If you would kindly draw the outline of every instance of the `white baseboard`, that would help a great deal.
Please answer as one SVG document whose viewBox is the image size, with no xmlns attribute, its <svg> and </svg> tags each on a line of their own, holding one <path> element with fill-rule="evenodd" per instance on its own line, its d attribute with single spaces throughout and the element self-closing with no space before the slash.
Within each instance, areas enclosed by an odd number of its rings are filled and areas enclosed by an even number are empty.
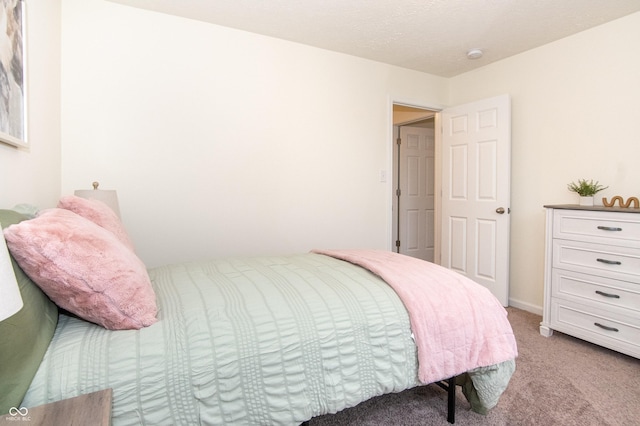
<svg viewBox="0 0 640 426">
<path fill-rule="evenodd" d="M 542 316 L 543 312 L 543 307 L 535 305 L 525 302 L 510 298 L 509 301 L 509 306 L 511 306 L 520 309 Z"/>
</svg>

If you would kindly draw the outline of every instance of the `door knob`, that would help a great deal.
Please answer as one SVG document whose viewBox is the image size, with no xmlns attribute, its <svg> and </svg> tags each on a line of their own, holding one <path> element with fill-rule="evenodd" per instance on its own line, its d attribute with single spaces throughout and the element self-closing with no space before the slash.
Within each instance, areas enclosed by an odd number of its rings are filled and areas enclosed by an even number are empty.
<svg viewBox="0 0 640 426">
<path fill-rule="evenodd" d="M 502 207 L 500 207 L 496 209 L 496 213 L 500 214 L 504 214 L 505 213 L 505 209 Z"/>
</svg>

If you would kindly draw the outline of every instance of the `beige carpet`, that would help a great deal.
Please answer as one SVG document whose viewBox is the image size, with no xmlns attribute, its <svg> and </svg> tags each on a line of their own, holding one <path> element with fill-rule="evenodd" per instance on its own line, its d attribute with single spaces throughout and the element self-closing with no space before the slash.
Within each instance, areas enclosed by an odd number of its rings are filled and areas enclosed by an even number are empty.
<svg viewBox="0 0 640 426">
<path fill-rule="evenodd" d="M 513 308 L 508 308 L 510 320 L 518 343 L 519 355 L 515 374 L 497 406 L 485 416 L 473 413 L 459 388 L 457 394 L 456 425 L 514 425 L 613 426 L 640 425 L 640 360 L 555 332 L 551 338 L 542 337 L 539 333 L 540 316 Z M 378 397 L 336 414 L 319 417 L 310 421 L 310 426 L 367 425 L 446 425 L 446 393 L 433 384 L 395 394 Z"/>
</svg>

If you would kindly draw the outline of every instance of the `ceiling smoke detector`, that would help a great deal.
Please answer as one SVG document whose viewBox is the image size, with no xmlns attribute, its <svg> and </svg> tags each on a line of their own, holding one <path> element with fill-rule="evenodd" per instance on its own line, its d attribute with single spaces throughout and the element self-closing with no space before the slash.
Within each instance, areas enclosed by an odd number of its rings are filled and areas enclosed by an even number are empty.
<svg viewBox="0 0 640 426">
<path fill-rule="evenodd" d="M 467 53 L 468 60 L 469 59 L 478 59 L 482 57 L 483 55 L 483 53 L 481 49 L 474 48 L 476 49 L 470 49 Z"/>
</svg>

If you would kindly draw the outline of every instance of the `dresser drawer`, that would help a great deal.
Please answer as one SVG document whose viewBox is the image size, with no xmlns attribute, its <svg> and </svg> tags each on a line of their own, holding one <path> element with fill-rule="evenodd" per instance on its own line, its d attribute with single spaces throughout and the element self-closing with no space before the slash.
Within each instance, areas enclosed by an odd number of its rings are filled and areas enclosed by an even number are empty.
<svg viewBox="0 0 640 426">
<path fill-rule="evenodd" d="M 624 280 L 640 284 L 640 249 L 617 246 L 611 246 L 577 241 L 554 239 L 552 244 L 553 256 L 553 267 Z"/>
<path fill-rule="evenodd" d="M 552 297 L 557 297 L 587 304 L 591 306 L 601 306 L 607 309 L 616 308 L 621 308 L 617 312 L 626 312 L 630 315 L 640 315 L 640 284 L 610 279 L 593 275 L 585 274 L 572 271 L 553 268 L 552 277 L 554 283 L 552 291 Z"/>
<path fill-rule="evenodd" d="M 599 344 L 635 357 L 640 357 L 640 318 L 623 316 L 612 314 L 604 310 L 594 309 L 587 306 L 575 303 L 554 299 L 551 308 L 551 325 L 554 329 L 594 343 Z"/>
<path fill-rule="evenodd" d="M 553 237 L 573 240 L 588 241 L 596 243 L 627 246 L 640 248 L 640 213 L 634 214 L 615 212 L 608 212 L 573 210 L 554 210 Z"/>
</svg>

